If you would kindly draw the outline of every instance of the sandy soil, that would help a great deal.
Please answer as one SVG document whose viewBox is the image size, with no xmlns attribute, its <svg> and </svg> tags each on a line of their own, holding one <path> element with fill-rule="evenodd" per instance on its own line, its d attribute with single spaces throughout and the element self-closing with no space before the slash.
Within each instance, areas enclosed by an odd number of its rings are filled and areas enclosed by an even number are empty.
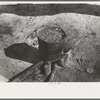
<svg viewBox="0 0 100 100">
<path fill-rule="evenodd" d="M 36 56 L 35 55 L 32 50 L 33 50 L 31 47 L 34 47 L 34 50 L 38 47 L 38 42 L 36 36 L 36 30 L 38 30 L 41 26 L 46 25 L 51 25 L 51 24 L 60 26 L 65 32 L 68 36 L 68 38 L 73 39 L 73 38 L 77 40 L 78 37 L 80 40 L 79 44 L 78 44 L 68 52 L 68 58 L 66 70 L 65 70 L 61 68 L 57 71 L 54 81 L 99 81 L 99 68 L 100 50 L 99 52 L 100 46 L 100 18 L 99 16 L 89 15 L 74 13 L 61 13 L 52 15 L 38 16 L 21 16 L 13 14 L 7 13 L 3 13 L 1 14 L 0 15 L 0 62 L 0 74 L 8 79 L 9 79 L 18 73 L 32 65 L 32 63 L 35 63 Z M 88 68 L 92 68 L 94 72 L 90 73 L 89 73 L 85 70 Z M 14 46 L 10 48 L 11 45 L 15 45 Z M 33 57 L 32 55 L 34 55 L 34 59 Z M 8 48 L 9 46 L 9 49 L 5 49 Z"/>
</svg>

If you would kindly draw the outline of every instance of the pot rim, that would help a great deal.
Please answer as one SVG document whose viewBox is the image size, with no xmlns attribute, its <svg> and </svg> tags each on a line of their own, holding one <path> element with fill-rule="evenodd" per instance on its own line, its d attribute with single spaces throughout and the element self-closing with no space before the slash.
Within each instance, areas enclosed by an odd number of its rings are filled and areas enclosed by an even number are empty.
<svg viewBox="0 0 100 100">
<path fill-rule="evenodd" d="M 61 28 L 57 26 L 47 26 L 40 28 L 38 31 L 37 35 L 38 39 L 39 39 L 44 42 L 50 44 L 57 44 L 63 41 L 67 36 L 62 28 Z M 46 28 L 50 28 L 48 27 L 60 28 L 63 34 L 63 38 L 59 41 L 57 42 L 50 42 L 46 41 L 43 39 L 38 35 L 40 32 L 42 30 Z"/>
</svg>

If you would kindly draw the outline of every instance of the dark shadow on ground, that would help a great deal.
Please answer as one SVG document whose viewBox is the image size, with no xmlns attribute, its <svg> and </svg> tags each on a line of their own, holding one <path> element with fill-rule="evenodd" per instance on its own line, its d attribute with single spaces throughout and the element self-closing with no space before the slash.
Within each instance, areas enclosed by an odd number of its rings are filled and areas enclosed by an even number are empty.
<svg viewBox="0 0 100 100">
<path fill-rule="evenodd" d="M 83 3 L 85 4 L 25 4 L 21 3 L 23 4 L 8 5 L 0 5 L 0 14 L 3 13 L 11 13 L 24 16 L 37 16 L 48 15 L 52 15 L 62 13 L 68 13 L 66 12 L 71 13 L 77 13 L 86 14 L 100 16 L 100 6 L 96 5 L 91 5 Z"/>
<path fill-rule="evenodd" d="M 10 46 L 9 47 L 4 49 L 5 53 L 5 55 L 11 58 L 12 58 L 24 61 L 32 63 L 34 63 L 34 64 L 40 61 L 38 49 L 34 48 L 30 46 L 25 43 L 16 43 L 18 44 L 14 44 Z"/>
</svg>

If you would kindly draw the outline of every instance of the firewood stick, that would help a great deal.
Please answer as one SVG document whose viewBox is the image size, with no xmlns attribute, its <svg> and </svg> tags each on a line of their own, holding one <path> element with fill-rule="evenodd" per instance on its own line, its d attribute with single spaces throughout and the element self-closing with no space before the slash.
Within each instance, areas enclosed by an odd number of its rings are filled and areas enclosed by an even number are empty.
<svg viewBox="0 0 100 100">
<path fill-rule="evenodd" d="M 56 73 L 56 70 L 58 66 L 56 62 L 55 62 L 53 66 L 51 67 L 53 67 L 52 70 L 51 74 L 50 75 L 49 82 L 53 82 L 54 77 Z"/>
<path fill-rule="evenodd" d="M 33 73 L 34 73 L 40 68 L 43 63 L 43 61 L 38 62 L 36 65 L 33 65 L 23 71 L 15 76 L 8 81 L 10 82 L 21 82 L 26 78 Z"/>
</svg>

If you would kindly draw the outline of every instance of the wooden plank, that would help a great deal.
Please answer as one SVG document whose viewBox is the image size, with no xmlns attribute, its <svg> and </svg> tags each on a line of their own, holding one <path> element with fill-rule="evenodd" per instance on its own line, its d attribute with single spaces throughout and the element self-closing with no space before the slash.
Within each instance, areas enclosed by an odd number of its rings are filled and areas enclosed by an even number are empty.
<svg viewBox="0 0 100 100">
<path fill-rule="evenodd" d="M 30 75 L 32 74 L 33 75 L 32 73 L 34 73 L 35 76 L 35 72 L 40 68 L 43 63 L 43 61 L 38 62 L 36 65 L 33 65 L 23 71 L 15 76 L 8 81 L 11 82 L 21 82 Z"/>
<path fill-rule="evenodd" d="M 75 47 L 80 41 L 80 38 L 79 37 L 68 39 L 66 37 L 64 47 L 64 52 L 66 53 L 71 49 Z"/>
</svg>

